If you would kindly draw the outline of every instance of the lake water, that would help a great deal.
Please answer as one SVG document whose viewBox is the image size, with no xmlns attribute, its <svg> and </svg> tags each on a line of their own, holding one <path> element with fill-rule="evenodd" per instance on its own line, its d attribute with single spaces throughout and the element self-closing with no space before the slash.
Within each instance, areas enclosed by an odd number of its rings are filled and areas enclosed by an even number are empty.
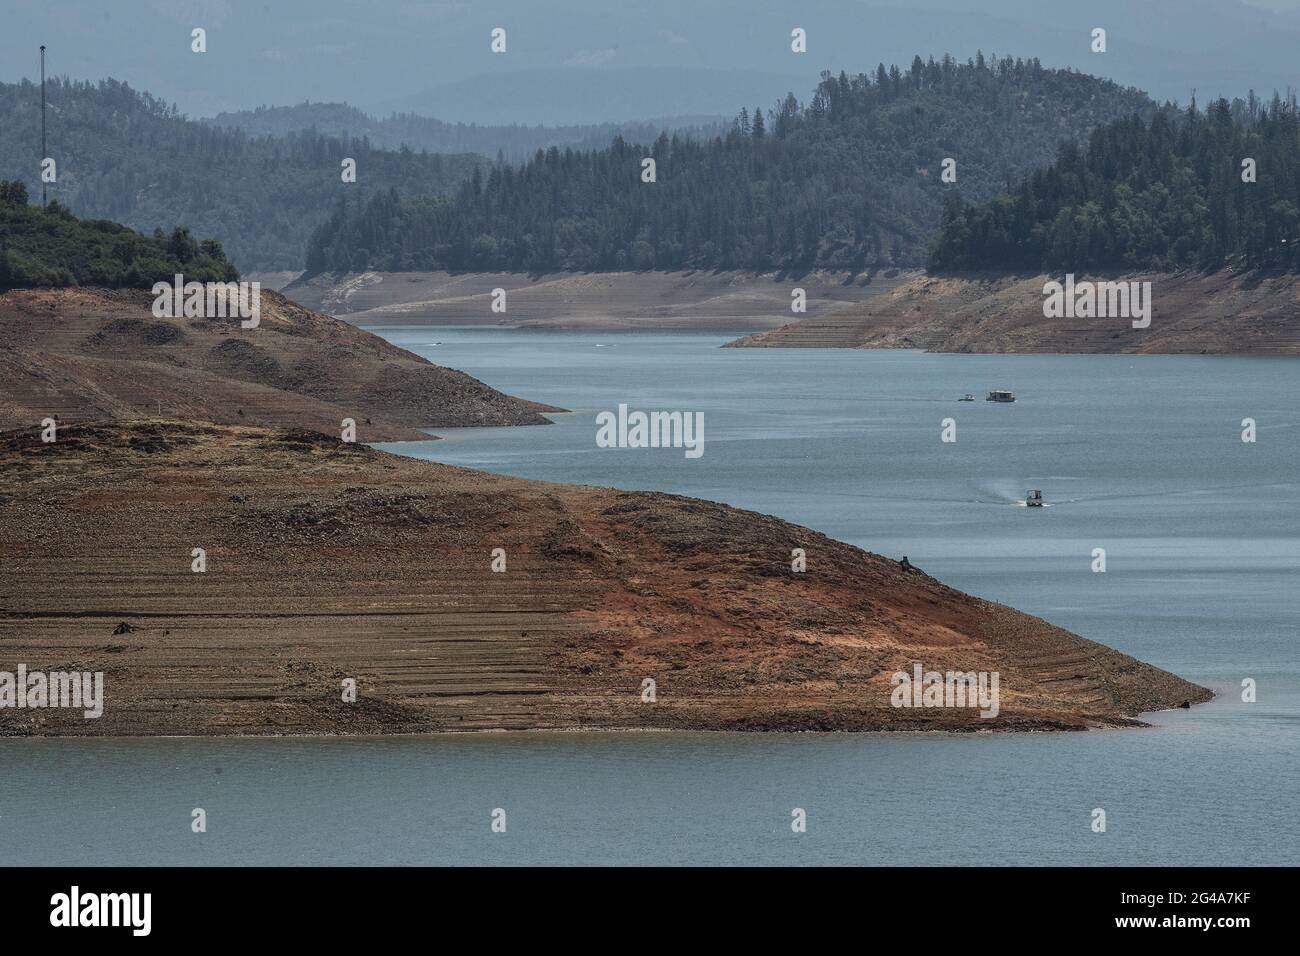
<svg viewBox="0 0 1300 956">
<path fill-rule="evenodd" d="M 490 735 L 370 740 L 0 740 L 0 863 L 545 863 L 1300 864 L 1300 365 L 1295 360 L 1185 356 L 982 356 L 827 350 L 721 350 L 721 335 L 533 332 L 498 329 L 376 329 L 396 343 L 516 395 L 571 408 L 553 427 L 437 430 L 443 441 L 383 446 L 422 457 L 526 477 L 688 494 L 778 515 L 882 554 L 901 556 L 954 586 L 1025 610 L 1210 687 L 1220 696 L 1191 710 L 1151 715 L 1152 729 L 1084 733 L 962 736 L 691 734 Z M 705 455 L 692 461 L 678 449 L 603 449 L 595 446 L 596 414 L 625 402 L 631 409 L 704 412 Z M 955 401 L 996 387 L 1017 392 L 1015 405 Z M 207 810 L 208 833 L 190 833 L 190 808 Z M 1018 503 L 1037 487 L 1052 506 L 1031 511 Z M 807 810 L 807 833 L 790 831 L 793 807 Z M 490 813 L 507 809 L 507 833 L 491 833 Z M 957 442 L 940 442 L 941 421 L 956 419 Z M 1256 419 L 1258 441 L 1241 442 L 1242 419 Z M 1107 573 L 1092 573 L 1093 548 L 1106 549 Z M 1091 832 L 1092 809 L 1106 810 L 1107 832 Z M 1256 681 L 1258 702 L 1242 702 L 1242 679 Z"/>
</svg>

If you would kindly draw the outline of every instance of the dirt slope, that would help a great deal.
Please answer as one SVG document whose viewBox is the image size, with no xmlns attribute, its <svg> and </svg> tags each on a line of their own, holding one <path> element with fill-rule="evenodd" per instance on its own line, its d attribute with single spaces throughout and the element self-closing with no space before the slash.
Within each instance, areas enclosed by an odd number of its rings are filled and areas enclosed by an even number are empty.
<svg viewBox="0 0 1300 956">
<path fill-rule="evenodd" d="M 60 289 L 11 291 L 0 295 L 0 428 L 33 427 L 49 414 L 63 421 L 156 415 L 238 424 L 307 427 L 338 435 L 344 417 L 357 421 L 359 442 L 428 438 L 417 429 L 444 426 L 547 423 L 541 412 L 559 410 L 508 396 L 460 372 L 440 367 L 344 322 L 308 310 L 275 293 L 263 289 L 260 327 L 242 330 L 238 319 L 154 318 L 150 293 L 125 290 Z"/>
<path fill-rule="evenodd" d="M 902 730 L 1069 729 L 1130 723 L 1138 713 L 1209 698 L 1201 687 L 1014 610 L 964 595 L 917 571 L 774 518 L 695 499 L 525 481 L 401 458 L 313 433 L 157 420 L 70 425 L 49 445 L 29 429 L 0 435 L 0 670 L 103 670 L 107 703 L 99 721 L 61 710 L 0 709 L 1 734 L 288 734 L 595 727 L 625 728 Z M 984 721 L 971 709 L 890 707 L 890 674 L 917 661 L 928 670 L 999 671 L 1002 713 Z M 341 680 L 356 678 L 359 701 L 341 702 Z M 807 549 L 807 572 L 790 571 L 792 548 Z M 191 571 L 191 549 L 206 549 L 208 571 Z M 494 548 L 506 551 L 505 573 L 489 568 Z M 657 682 L 655 703 L 641 701 L 646 677 Z"/>
<path fill-rule="evenodd" d="M 1099 353 L 1103 352 L 1300 354 L 1300 275 L 1263 277 L 1222 272 L 1208 275 L 1195 273 L 1099 277 L 1110 281 L 1150 281 L 1153 307 L 1149 329 L 1133 329 L 1130 318 L 1044 318 L 1044 283 L 1064 280 L 1061 275 L 1024 278 L 965 278 L 917 276 L 880 296 L 861 304 L 737 340 L 730 347 L 920 348 L 938 352 L 992 352 Z"/>
</svg>

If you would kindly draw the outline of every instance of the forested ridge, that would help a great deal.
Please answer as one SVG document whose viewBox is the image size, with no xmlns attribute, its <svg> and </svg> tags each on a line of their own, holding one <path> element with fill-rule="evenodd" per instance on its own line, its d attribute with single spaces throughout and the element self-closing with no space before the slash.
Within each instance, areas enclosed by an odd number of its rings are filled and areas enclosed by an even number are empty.
<svg viewBox="0 0 1300 956">
<path fill-rule="evenodd" d="M 395 188 L 374 194 L 366 203 L 339 204 L 312 237 L 306 255 L 308 273 L 365 270 L 593 270 L 711 268 L 753 270 L 823 268 L 853 271 L 923 263 L 940 225 L 945 197 L 956 195 L 973 202 L 991 199 L 1022 175 L 1051 161 L 1061 139 L 1084 139 L 1093 128 L 1133 114 L 1149 117 L 1159 108 L 1141 92 L 1076 72 L 1044 69 L 1036 60 L 984 59 L 965 62 L 915 58 L 908 70 L 879 66 L 873 74 L 825 75 L 807 106 L 790 95 L 773 109 L 744 110 L 726 135 L 703 141 L 665 135 L 644 146 L 618 139 L 607 149 L 587 151 L 548 149 L 517 168 L 503 163 L 478 172 L 450 197 L 436 198 Z M 957 182 L 941 182 L 941 164 L 947 156 L 957 161 Z M 642 158 L 655 159 L 656 182 L 642 183 Z"/>
<path fill-rule="evenodd" d="M 48 187 L 56 211 L 124 223 L 147 234 L 184 228 L 217 240 L 240 269 L 418 270 L 827 269 L 851 272 L 926 264 L 937 271 L 1300 267 L 1300 130 L 1295 99 L 1215 101 L 1207 109 L 1160 107 L 1140 92 L 1076 72 L 1044 69 L 1037 61 L 978 57 L 964 64 L 945 57 L 853 76 L 825 74 L 806 106 L 790 95 L 771 109 L 743 110 L 720 136 L 664 135 L 640 145 L 618 136 L 607 148 L 538 150 L 526 163 L 378 148 L 368 139 L 305 130 L 267 137 L 190 120 L 162 101 L 119 82 L 49 84 L 50 153 L 58 163 L 58 181 Z M 0 174 L 39 190 L 39 86 L 0 83 Z M 392 117 L 392 135 L 409 135 L 416 125 L 440 136 L 454 127 L 417 117 Z M 358 183 L 340 182 L 343 157 L 357 159 Z M 36 282 L 53 263 L 11 266 Z M 642 182 L 643 158 L 655 159 L 656 182 Z M 942 181 L 943 159 L 956 160 L 956 183 Z M 340 117 L 338 104 L 307 104 L 325 117 Z M 1254 159 L 1255 182 L 1242 182 L 1242 159 Z M 111 274 L 131 285 L 131 272 L 113 267 Z"/>
<path fill-rule="evenodd" d="M 1264 103 L 1252 96 L 1244 101 L 1215 100 L 1203 113 L 1194 104 L 1182 113 L 1162 112 L 1147 120 L 1134 116 L 1094 130 L 1086 145 L 1064 144 L 1054 164 L 1026 176 L 1011 194 L 978 205 L 950 204 L 931 258 L 932 269 L 955 270 L 1215 269 L 1220 267 L 1300 269 L 1300 127 L 1295 96 Z"/>
<path fill-rule="evenodd" d="M 159 99 L 114 80 L 90 83 L 53 79 L 47 83 L 49 155 L 57 161 L 58 182 L 48 185 L 49 196 L 80 216 L 111 219 L 145 232 L 182 225 L 220 240 L 233 261 L 243 270 L 301 268 L 304 249 L 312 230 L 328 215 L 336 198 L 349 189 L 365 194 L 394 187 L 411 194 L 440 195 L 468 178 L 482 158 L 377 149 L 365 139 L 328 136 L 308 130 L 282 137 L 252 137 L 239 130 L 219 128 L 192 121 Z M 26 82 L 0 86 L 0 178 L 24 181 L 34 196 L 40 194 L 40 87 Z M 341 161 L 345 156 L 357 160 L 357 183 L 341 182 Z"/>
<path fill-rule="evenodd" d="M 45 207 L 30 204 L 25 183 L 0 180 L 0 289 L 38 286 L 151 287 L 155 281 L 172 281 L 175 274 L 183 274 L 187 281 L 231 281 L 238 278 L 238 272 L 226 258 L 220 242 L 213 239 L 195 240 L 186 229 L 178 227 L 166 234 L 159 230 L 151 236 L 142 235 L 122 225 L 105 220 L 80 220 L 56 200 Z"/>
<path fill-rule="evenodd" d="M 655 121 L 546 127 L 541 125 L 454 123 L 412 113 L 396 113 L 380 118 L 344 103 L 307 102 L 291 106 L 258 107 L 251 110 L 224 113 L 199 121 L 210 126 L 240 129 L 250 136 L 283 136 L 312 129 L 327 136 L 366 137 L 375 148 L 424 150 L 441 153 L 467 153 L 519 162 L 530 158 L 537 150 L 554 146 L 596 150 L 608 146 L 618 134 L 632 141 L 652 140 L 665 128 L 679 130 L 692 137 L 716 135 L 722 123 L 706 117 L 667 118 Z"/>
</svg>

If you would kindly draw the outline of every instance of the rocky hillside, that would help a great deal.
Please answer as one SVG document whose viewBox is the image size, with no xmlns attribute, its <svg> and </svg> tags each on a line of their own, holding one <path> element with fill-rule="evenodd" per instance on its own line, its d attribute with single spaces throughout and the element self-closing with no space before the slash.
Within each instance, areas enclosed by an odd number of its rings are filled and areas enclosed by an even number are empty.
<svg viewBox="0 0 1300 956">
<path fill-rule="evenodd" d="M 1130 724 L 1141 713 L 1209 699 L 1209 691 L 1030 616 L 956 591 L 923 573 L 777 519 L 685 497 L 529 482 L 397 457 L 314 433 L 156 420 L 69 425 L 48 445 L 31 429 L 0 434 L 0 669 L 104 671 L 105 705 L 97 721 L 63 709 L 0 709 L 0 734 L 74 735 L 395 733 L 487 729 L 657 728 L 775 730 L 984 730 L 1069 729 Z M 985 720 L 972 708 L 891 707 L 891 675 L 916 663 L 928 670 L 998 671 L 1001 712 Z M 807 571 L 791 572 L 793 548 L 806 549 Z M 192 571 L 194 548 L 206 549 L 206 572 Z M 341 687 L 355 679 L 358 700 L 344 703 Z M 504 570 L 493 571 L 493 549 L 503 549 Z"/>
<path fill-rule="evenodd" d="M 11 291 L 0 295 L 0 428 L 34 427 L 49 415 L 62 422 L 150 415 L 237 424 L 302 427 L 338 436 L 343 418 L 356 421 L 358 442 L 428 438 L 420 428 L 547 423 L 541 412 L 559 410 L 508 396 L 463 373 L 438 366 L 341 321 L 304 308 L 275 293 L 262 290 L 260 326 L 243 330 L 238 319 L 154 318 L 150 293 L 141 291 L 67 288 Z"/>
</svg>

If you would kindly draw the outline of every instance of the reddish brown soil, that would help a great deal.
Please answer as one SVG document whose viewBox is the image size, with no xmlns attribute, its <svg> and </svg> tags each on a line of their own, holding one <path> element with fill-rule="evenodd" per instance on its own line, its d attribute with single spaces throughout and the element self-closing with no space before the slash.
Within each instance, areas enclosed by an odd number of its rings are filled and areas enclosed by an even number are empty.
<svg viewBox="0 0 1300 956">
<path fill-rule="evenodd" d="M 539 483 L 415 461 L 312 433 L 157 420 L 69 425 L 48 445 L 31 429 L 0 435 L 0 670 L 103 670 L 107 701 L 99 721 L 60 710 L 0 710 L 0 733 L 84 735 L 390 733 L 482 729 L 656 728 L 778 730 L 978 730 L 1071 729 L 1132 723 L 1139 713 L 1208 699 L 1207 690 L 1022 613 L 957 592 L 920 572 L 777 519 L 689 498 Z M 928 670 L 999 671 L 1002 715 L 985 721 L 969 709 L 894 709 L 888 677 L 916 661 Z M 358 680 L 358 703 L 341 702 L 341 680 Z M 807 572 L 790 571 L 792 548 L 807 549 Z M 195 546 L 207 549 L 207 573 L 190 571 Z M 506 572 L 489 570 L 493 548 L 506 550 Z M 657 702 L 640 699 L 643 679 L 657 681 Z"/>
</svg>

